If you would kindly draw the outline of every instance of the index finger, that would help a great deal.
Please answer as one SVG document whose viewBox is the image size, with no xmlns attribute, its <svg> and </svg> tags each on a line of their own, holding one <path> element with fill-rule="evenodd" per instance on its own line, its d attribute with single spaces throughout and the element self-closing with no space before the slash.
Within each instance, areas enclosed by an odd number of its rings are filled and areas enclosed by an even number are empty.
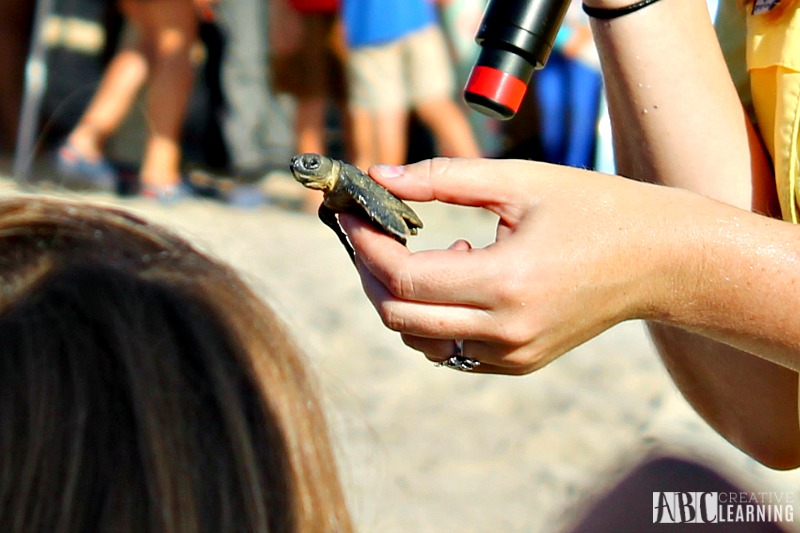
<svg viewBox="0 0 800 533">
<path fill-rule="evenodd" d="M 356 252 L 357 256 L 375 278 L 379 280 L 395 298 L 404 300 L 440 304 L 457 304 L 487 309 L 492 301 L 485 297 L 487 284 L 494 278 L 491 266 L 493 259 L 486 250 L 461 247 L 445 250 L 431 250 L 412 252 L 394 239 L 354 216 L 340 215 L 340 222 Z"/>
<path fill-rule="evenodd" d="M 378 165 L 370 167 L 369 172 L 370 176 L 394 194 L 406 200 L 427 202 L 436 200 L 459 205 L 487 208 L 500 214 L 501 207 L 519 199 L 519 193 L 524 174 L 534 173 L 536 163 L 528 161 L 502 160 L 471 158 L 435 158 L 403 166 L 392 166 Z"/>
</svg>

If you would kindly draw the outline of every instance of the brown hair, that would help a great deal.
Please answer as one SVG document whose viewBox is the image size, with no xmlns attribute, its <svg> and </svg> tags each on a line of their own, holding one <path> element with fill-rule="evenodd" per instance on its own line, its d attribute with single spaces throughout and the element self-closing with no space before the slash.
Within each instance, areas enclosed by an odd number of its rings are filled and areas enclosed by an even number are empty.
<svg viewBox="0 0 800 533">
<path fill-rule="evenodd" d="M 116 209 L 36 197 L 0 200 L 0 478 L 0 531 L 237 532 L 349 531 L 351 527 L 323 415 L 299 351 L 277 317 L 230 268 L 206 256 L 178 236 Z"/>
</svg>

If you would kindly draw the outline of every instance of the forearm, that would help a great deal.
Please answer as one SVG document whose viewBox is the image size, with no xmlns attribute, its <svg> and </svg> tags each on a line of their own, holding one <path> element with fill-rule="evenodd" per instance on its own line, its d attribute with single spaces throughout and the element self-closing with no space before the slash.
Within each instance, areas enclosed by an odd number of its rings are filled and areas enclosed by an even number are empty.
<svg viewBox="0 0 800 533">
<path fill-rule="evenodd" d="M 715 429 L 738 447 L 766 464 L 778 468 L 792 468 L 800 464 L 800 432 L 797 409 L 797 370 L 800 365 L 800 322 L 796 310 L 800 304 L 800 293 L 796 289 L 800 277 L 800 228 L 787 223 L 743 212 L 717 204 L 685 223 L 691 227 L 672 245 L 685 253 L 678 276 L 688 282 L 673 287 L 671 296 L 665 297 L 649 325 L 652 337 L 673 379 L 686 398 Z"/>
<path fill-rule="evenodd" d="M 650 333 L 669 373 L 679 389 L 700 415 L 720 434 L 738 448 L 767 465 L 779 469 L 796 468 L 800 462 L 800 433 L 797 422 L 797 374 L 793 371 L 732 347 L 682 329 L 658 323 L 649 323 Z"/>
<path fill-rule="evenodd" d="M 740 211 L 718 203 L 709 203 L 709 209 L 683 222 L 684 236 L 672 246 L 682 247 L 683 265 L 680 276 L 689 281 L 681 288 L 687 292 L 664 299 L 655 319 L 661 322 L 670 323 L 730 344 L 796 371 L 800 368 L 800 315 L 796 312 L 800 304 L 800 226 Z"/>
<path fill-rule="evenodd" d="M 798 271 L 798 250 L 786 243 L 798 242 L 798 228 L 742 213 L 742 224 L 721 208 L 698 214 L 694 245 L 687 279 L 699 280 L 662 309 L 649 328 L 667 369 L 686 398 L 711 425 L 737 446 L 774 467 L 797 466 L 800 441 L 797 411 L 797 372 L 800 349 L 800 325 L 790 311 L 800 304 L 788 290 Z M 662 0 L 639 11 L 609 22 L 593 20 L 592 27 L 601 58 L 608 97 L 619 173 L 632 178 L 690 190 L 741 208 L 764 213 L 774 212 L 773 172 L 761 144 L 740 103 L 726 67 L 703 2 L 692 0 Z M 629 4 L 630 0 L 587 0 L 592 5 L 611 8 Z"/>
<path fill-rule="evenodd" d="M 767 211 L 768 200 L 763 191 L 754 191 L 753 183 L 770 183 L 771 169 L 760 142 L 744 112 L 724 61 L 704 2 L 693 0 L 661 0 L 637 12 L 609 21 L 592 19 L 592 29 L 601 59 L 612 125 L 619 173 L 632 178 L 685 188 L 743 208 Z M 630 0 L 588 0 L 592 5 L 629 5 Z"/>
</svg>

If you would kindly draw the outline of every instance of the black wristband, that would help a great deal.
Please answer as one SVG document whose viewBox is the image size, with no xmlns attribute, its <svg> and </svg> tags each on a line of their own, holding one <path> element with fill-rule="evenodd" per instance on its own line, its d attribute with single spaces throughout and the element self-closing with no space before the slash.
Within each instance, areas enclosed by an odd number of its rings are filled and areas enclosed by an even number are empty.
<svg viewBox="0 0 800 533">
<path fill-rule="evenodd" d="M 589 16 L 593 18 L 607 20 L 617 18 L 632 13 L 658 1 L 659 0 L 642 0 L 631 5 L 619 8 L 612 9 L 598 8 L 587 6 L 584 2 L 582 5 L 583 11 Z"/>
</svg>

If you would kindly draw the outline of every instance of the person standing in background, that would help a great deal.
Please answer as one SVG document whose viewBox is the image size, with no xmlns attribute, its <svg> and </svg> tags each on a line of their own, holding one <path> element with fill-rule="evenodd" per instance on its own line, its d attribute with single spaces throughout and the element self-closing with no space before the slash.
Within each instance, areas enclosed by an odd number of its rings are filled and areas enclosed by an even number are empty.
<svg viewBox="0 0 800 533">
<path fill-rule="evenodd" d="M 352 161 L 352 140 L 349 116 L 347 110 L 348 89 L 344 69 L 344 59 L 347 52 L 342 39 L 339 12 L 339 0 L 275 0 L 282 5 L 283 20 L 295 20 L 288 26 L 297 28 L 295 34 L 282 42 L 282 51 L 274 55 L 273 64 L 276 91 L 291 94 L 295 100 L 294 142 L 297 153 L 314 153 L 327 154 L 332 147 L 328 134 L 329 105 L 333 104 L 339 109 L 338 122 L 341 133 L 343 157 Z M 305 188 L 304 210 L 316 213 L 322 198 L 321 192 Z"/>
<path fill-rule="evenodd" d="M 480 155 L 480 149 L 462 108 L 454 99 L 454 74 L 445 39 L 438 21 L 434 3 L 428 0 L 343 0 L 342 11 L 348 52 L 347 69 L 350 91 L 349 104 L 353 129 L 356 165 L 363 169 L 375 163 L 400 164 L 406 161 L 408 121 L 409 113 L 413 110 L 432 133 L 441 153 L 450 156 L 476 157 Z"/>
<path fill-rule="evenodd" d="M 268 18 L 273 15 L 267 0 L 220 0 L 214 5 L 217 13 L 216 21 L 224 38 L 221 78 L 226 107 L 222 120 L 223 131 L 234 174 L 245 181 L 255 181 L 273 170 L 285 168 L 294 148 L 289 118 L 283 110 L 272 89 L 272 74 L 269 68 L 270 43 Z"/>
<path fill-rule="evenodd" d="M 582 11 L 580 1 L 572 0 L 545 68 L 536 72 L 534 77 L 535 89 L 539 107 L 540 132 L 544 161 L 582 168 L 594 169 L 597 131 L 602 93 L 602 76 L 588 18 Z"/>
<path fill-rule="evenodd" d="M 191 50 L 197 39 L 198 19 L 193 0 L 120 0 L 120 9 L 136 31 L 136 41 L 119 51 L 107 67 L 99 86 L 87 109 L 56 154 L 57 167 L 62 178 L 71 186 L 110 190 L 116 189 L 118 177 L 116 171 L 104 157 L 103 150 L 106 141 L 122 124 L 143 85 L 148 84 L 147 108 L 148 134 L 140 170 L 140 191 L 144 195 L 169 203 L 188 194 L 181 180 L 181 152 L 180 137 L 194 78 L 194 68 L 190 56 Z"/>
</svg>

